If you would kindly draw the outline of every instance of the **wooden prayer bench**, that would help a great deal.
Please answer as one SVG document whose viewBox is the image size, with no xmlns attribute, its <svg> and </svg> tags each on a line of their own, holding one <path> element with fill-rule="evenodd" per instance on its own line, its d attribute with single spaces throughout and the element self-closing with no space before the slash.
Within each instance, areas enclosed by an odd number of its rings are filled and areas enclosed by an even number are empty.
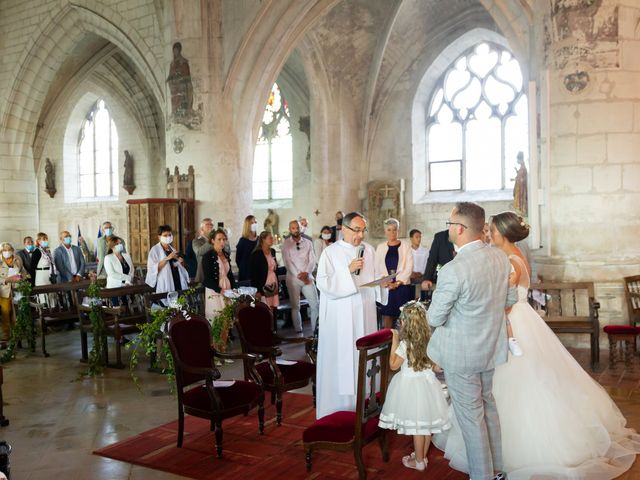
<svg viewBox="0 0 640 480">
<path fill-rule="evenodd" d="M 278 275 L 279 293 L 279 304 L 276 310 L 276 317 L 282 317 L 286 323 L 292 323 L 292 308 L 289 300 L 289 296 L 286 281 L 286 275 Z M 300 302 L 300 311 L 303 324 L 308 318 L 308 309 L 309 305 L 308 300 L 306 300 L 301 291 Z M 274 319 L 274 326 L 277 331 L 277 319 Z"/>
<path fill-rule="evenodd" d="M 70 282 L 39 286 L 33 287 L 30 304 L 34 317 L 34 321 L 37 318 L 41 332 L 41 347 L 43 356 L 50 357 L 46 349 L 46 334 L 49 327 L 58 326 L 65 324 L 72 324 L 76 322 L 78 318 L 77 307 L 77 298 L 76 291 L 81 288 L 87 288 L 91 280 L 83 280 L 79 282 Z"/>
<path fill-rule="evenodd" d="M 145 295 L 153 293 L 153 288 L 145 284 L 105 289 L 101 289 L 101 297 L 103 301 L 102 312 L 106 330 L 106 335 L 115 339 L 116 364 L 110 364 L 105 358 L 107 366 L 114 368 L 125 368 L 121 356 L 122 339 L 126 335 L 139 332 L 137 325 L 146 322 L 148 317 L 145 307 Z M 77 293 L 78 299 L 78 318 L 80 323 L 81 345 L 82 354 L 81 362 L 88 362 L 88 333 L 93 332 L 90 318 L 91 306 L 83 304 L 82 300 L 87 296 L 86 289 L 79 289 Z"/>
<path fill-rule="evenodd" d="M 600 304 L 594 299 L 594 282 L 557 283 L 553 282 L 544 282 L 537 284 L 531 285 L 529 293 L 530 304 L 541 311 L 542 317 L 550 328 L 556 333 L 590 334 L 591 369 L 595 371 L 599 366 L 599 342 L 600 328 L 598 311 Z M 537 290 L 545 295 L 543 304 L 536 301 L 533 293 Z"/>
</svg>

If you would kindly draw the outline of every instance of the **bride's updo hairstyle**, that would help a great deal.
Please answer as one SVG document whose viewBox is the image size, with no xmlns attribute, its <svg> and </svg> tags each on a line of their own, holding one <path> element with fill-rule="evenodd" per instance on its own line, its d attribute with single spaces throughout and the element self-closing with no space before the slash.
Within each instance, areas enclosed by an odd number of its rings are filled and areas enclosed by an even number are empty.
<svg viewBox="0 0 640 480">
<path fill-rule="evenodd" d="M 513 212 L 506 211 L 508 212 L 503 212 L 496 215 L 491 218 L 491 222 L 500 234 L 509 241 L 513 243 L 520 241 L 528 237 L 530 228 L 530 226 L 526 223 L 522 217 Z"/>
</svg>

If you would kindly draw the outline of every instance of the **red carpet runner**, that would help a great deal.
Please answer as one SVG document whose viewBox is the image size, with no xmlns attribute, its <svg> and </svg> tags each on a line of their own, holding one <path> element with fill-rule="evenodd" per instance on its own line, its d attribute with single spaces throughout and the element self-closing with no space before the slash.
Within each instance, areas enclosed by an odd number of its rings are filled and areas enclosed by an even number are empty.
<svg viewBox="0 0 640 480">
<path fill-rule="evenodd" d="M 303 430 L 314 421 L 315 413 L 310 395 L 285 394 L 282 426 L 277 427 L 275 423 L 275 407 L 268 404 L 265 410 L 265 435 L 258 435 L 257 414 L 254 410 L 248 417 L 238 416 L 223 422 L 223 459 L 218 459 L 215 454 L 215 438 L 207 420 L 186 416 L 183 448 L 177 448 L 177 420 L 96 451 L 95 454 L 199 480 L 216 479 L 338 479 L 357 479 L 358 475 L 352 453 L 320 451 L 314 453 L 312 472 L 306 473 L 301 437 Z M 411 437 L 398 435 L 390 431 L 390 460 L 387 464 L 382 461 L 380 448 L 377 440 L 364 448 L 364 460 L 368 470 L 368 479 L 414 478 L 448 480 L 460 480 L 468 478 L 465 474 L 451 470 L 441 452 L 432 446 L 429 453 L 429 464 L 426 472 L 418 472 L 407 469 L 401 464 L 401 458 L 412 451 Z"/>
</svg>

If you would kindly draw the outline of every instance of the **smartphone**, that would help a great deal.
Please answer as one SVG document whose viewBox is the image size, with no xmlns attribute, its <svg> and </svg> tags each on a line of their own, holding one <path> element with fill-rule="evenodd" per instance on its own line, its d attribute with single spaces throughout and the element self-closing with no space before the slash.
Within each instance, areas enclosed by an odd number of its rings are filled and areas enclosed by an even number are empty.
<svg viewBox="0 0 640 480">
<path fill-rule="evenodd" d="M 218 222 L 217 224 L 217 228 L 222 229 L 224 228 L 224 222 Z"/>
</svg>

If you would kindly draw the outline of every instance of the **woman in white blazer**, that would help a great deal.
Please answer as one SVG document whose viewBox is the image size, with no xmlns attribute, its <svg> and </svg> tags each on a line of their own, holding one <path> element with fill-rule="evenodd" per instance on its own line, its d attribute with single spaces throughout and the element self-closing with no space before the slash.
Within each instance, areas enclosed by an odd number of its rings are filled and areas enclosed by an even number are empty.
<svg viewBox="0 0 640 480">
<path fill-rule="evenodd" d="M 375 259 L 376 263 L 376 272 L 385 276 L 394 273 L 396 274 L 395 281 L 389 284 L 389 296 L 387 304 L 382 306 L 381 311 L 384 324 L 384 328 L 394 328 L 393 324 L 400 314 L 400 307 L 415 297 L 414 289 L 410 285 L 410 279 L 413 268 L 413 258 L 410 243 L 398 239 L 399 221 L 392 217 L 384 221 L 384 229 L 387 241 L 377 246 Z"/>
<path fill-rule="evenodd" d="M 134 268 L 131 258 L 128 253 L 123 252 L 124 246 L 121 238 L 112 235 L 108 240 L 108 252 L 104 259 L 104 267 L 107 277 L 106 288 L 115 288 L 133 284 Z"/>
</svg>

